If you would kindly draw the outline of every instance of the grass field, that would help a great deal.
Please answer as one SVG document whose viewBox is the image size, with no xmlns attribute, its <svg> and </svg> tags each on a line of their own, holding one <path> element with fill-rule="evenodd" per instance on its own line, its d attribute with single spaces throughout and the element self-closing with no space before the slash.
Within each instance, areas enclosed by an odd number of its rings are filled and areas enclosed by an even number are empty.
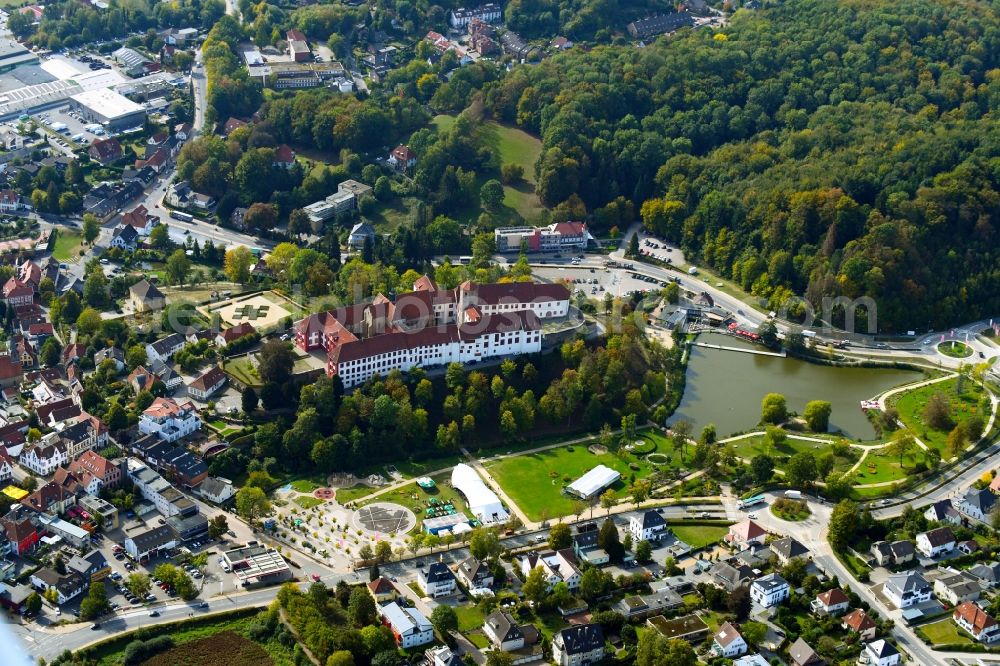
<svg viewBox="0 0 1000 666">
<path fill-rule="evenodd" d="M 55 259 L 62 262 L 75 261 L 79 260 L 79 251 L 83 242 L 83 237 L 81 233 L 64 228 L 59 228 L 56 234 L 56 238 L 52 254 Z"/>
<path fill-rule="evenodd" d="M 249 357 L 242 356 L 225 362 L 224 366 L 224 370 L 240 381 L 248 386 L 259 388 L 263 385 L 256 370 L 250 364 Z"/>
<path fill-rule="evenodd" d="M 337 488 L 335 497 L 336 501 L 342 505 L 360 499 L 369 495 L 378 489 L 360 484 L 348 488 Z"/>
<path fill-rule="evenodd" d="M 454 607 L 458 620 L 458 627 L 459 631 L 464 632 L 482 628 L 485 618 L 485 613 L 476 605 L 460 605 Z"/>
<path fill-rule="evenodd" d="M 305 493 L 311 493 L 320 487 L 320 485 L 308 479 L 296 479 L 289 484 L 292 488 L 298 492 Z"/>
<path fill-rule="evenodd" d="M 694 525 L 679 523 L 671 523 L 670 528 L 677 538 L 686 543 L 694 549 L 699 549 L 720 542 L 727 533 L 729 529 L 727 525 Z"/>
<path fill-rule="evenodd" d="M 376 211 L 367 217 L 379 232 L 394 232 L 402 226 L 415 218 L 417 207 L 420 201 L 414 197 L 394 197 L 393 199 L 379 206 Z"/>
<path fill-rule="evenodd" d="M 275 663 L 262 646 L 232 631 L 223 631 L 215 635 L 176 646 L 145 661 L 143 666 L 215 666 L 218 662 L 219 656 L 224 654 L 226 663 L 233 666 L 271 666 Z"/>
<path fill-rule="evenodd" d="M 956 624 L 949 618 L 921 626 L 916 629 L 917 633 L 925 637 L 934 645 L 955 644 L 967 644 L 972 645 L 976 642 L 967 634 L 960 631 Z"/>
<path fill-rule="evenodd" d="M 491 474 L 530 519 L 537 520 L 572 514 L 579 501 L 562 493 L 564 487 L 597 465 L 603 464 L 621 473 L 622 477 L 612 488 L 620 499 L 626 497 L 631 480 L 648 476 L 654 467 L 645 457 L 637 457 L 625 452 L 595 455 L 585 446 L 578 445 L 570 447 L 560 447 L 533 454 L 505 458 L 486 464 Z M 666 455 L 670 466 L 681 466 L 680 452 L 674 452 L 672 442 L 655 433 L 644 433 L 642 437 L 656 444 L 656 452 Z M 689 457 L 693 452 L 692 447 L 685 452 Z"/>
<path fill-rule="evenodd" d="M 544 209 L 535 192 L 534 166 L 543 148 L 539 139 L 517 128 L 490 121 L 482 123 L 480 140 L 498 156 L 501 165 L 510 163 L 520 165 L 524 171 L 524 181 L 516 186 L 504 186 L 505 197 L 504 204 L 530 223 L 534 221 Z M 439 115 L 433 119 L 432 124 L 441 131 L 445 131 L 455 125 L 455 116 Z"/>
<path fill-rule="evenodd" d="M 757 436 L 739 440 L 728 445 L 733 447 L 734 452 L 738 457 L 750 459 L 758 455 L 767 455 L 773 458 L 784 456 L 790 457 L 799 453 L 806 452 L 812 453 L 817 455 L 829 449 L 831 444 L 827 442 L 818 442 L 797 438 L 793 435 L 789 434 L 784 443 L 776 447 L 769 447 L 765 442 L 765 437 Z"/>
<path fill-rule="evenodd" d="M 974 415 L 979 415 L 985 424 L 989 419 L 989 412 L 980 410 L 979 402 L 984 393 L 983 389 L 967 378 L 963 382 L 963 389 L 960 396 L 956 392 L 958 378 L 936 383 L 905 392 L 898 397 L 894 404 L 899 413 L 901 420 L 928 446 L 938 449 L 945 460 L 953 456 L 946 443 L 949 430 L 939 430 L 931 428 L 924 423 L 923 411 L 932 395 L 939 392 L 948 399 L 952 421 L 956 424 L 963 423 Z"/>
<path fill-rule="evenodd" d="M 312 496 L 304 495 L 297 497 L 293 500 L 296 504 L 305 509 L 309 509 L 320 505 L 324 503 L 324 501 Z"/>
<path fill-rule="evenodd" d="M 358 504 L 359 508 L 371 502 L 389 502 L 398 504 L 411 510 L 417 516 L 417 527 L 425 517 L 425 511 L 431 498 L 435 498 L 443 503 L 452 503 L 456 511 L 468 515 L 466 503 L 460 494 L 448 484 L 450 477 L 450 472 L 435 476 L 430 477 L 436 482 L 436 487 L 429 491 L 420 488 L 415 481 L 406 484 L 395 490 L 367 500 L 362 496 Z M 343 504 L 342 494 L 338 494 L 337 500 Z"/>
</svg>

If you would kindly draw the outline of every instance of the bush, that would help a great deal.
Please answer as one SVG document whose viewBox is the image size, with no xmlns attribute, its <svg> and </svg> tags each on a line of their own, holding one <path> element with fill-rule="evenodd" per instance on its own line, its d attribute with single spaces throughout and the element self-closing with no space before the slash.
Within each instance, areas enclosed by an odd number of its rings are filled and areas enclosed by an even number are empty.
<svg viewBox="0 0 1000 666">
<path fill-rule="evenodd" d="M 167 650 L 173 647 L 175 643 L 172 637 L 168 635 L 162 635 L 145 641 L 139 640 L 135 640 L 129 643 L 124 652 L 124 656 L 123 660 L 124 666 L 133 666 L 141 663 L 153 656 L 159 653 Z"/>
</svg>

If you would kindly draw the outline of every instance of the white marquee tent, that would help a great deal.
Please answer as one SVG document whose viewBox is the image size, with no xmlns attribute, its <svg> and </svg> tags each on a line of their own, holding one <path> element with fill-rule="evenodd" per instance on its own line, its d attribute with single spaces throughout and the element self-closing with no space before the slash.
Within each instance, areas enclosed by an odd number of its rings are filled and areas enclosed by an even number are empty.
<svg viewBox="0 0 1000 666">
<path fill-rule="evenodd" d="M 599 493 L 619 480 L 621 476 L 619 472 L 604 465 L 598 465 L 567 487 L 567 492 L 583 499 L 588 499 Z"/>
<path fill-rule="evenodd" d="M 472 513 L 482 524 L 489 524 L 506 522 L 509 516 L 496 494 L 489 489 L 473 468 L 465 464 L 459 464 L 453 470 L 451 481 L 453 487 L 461 492 L 465 498 Z"/>
</svg>

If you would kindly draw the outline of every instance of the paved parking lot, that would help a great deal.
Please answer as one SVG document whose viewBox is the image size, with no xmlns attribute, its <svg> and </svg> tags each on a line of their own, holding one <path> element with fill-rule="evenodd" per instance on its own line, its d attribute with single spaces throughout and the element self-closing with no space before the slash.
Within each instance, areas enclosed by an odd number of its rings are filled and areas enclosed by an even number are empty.
<svg viewBox="0 0 1000 666">
<path fill-rule="evenodd" d="M 533 274 L 548 281 L 567 280 L 572 283 L 575 292 L 582 292 L 589 298 L 601 300 L 607 292 L 618 298 L 634 291 L 655 291 L 661 288 L 661 284 L 651 279 L 643 279 L 627 269 L 579 266 L 546 266 L 533 268 Z"/>
</svg>

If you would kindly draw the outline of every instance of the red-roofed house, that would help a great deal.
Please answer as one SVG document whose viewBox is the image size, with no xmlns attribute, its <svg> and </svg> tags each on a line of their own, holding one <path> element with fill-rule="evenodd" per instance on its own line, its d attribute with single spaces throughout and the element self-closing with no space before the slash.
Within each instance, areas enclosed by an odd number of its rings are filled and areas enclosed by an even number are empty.
<svg viewBox="0 0 1000 666">
<path fill-rule="evenodd" d="M 1000 639 L 1000 628 L 995 620 L 976 604 L 969 601 L 965 601 L 956 607 L 952 615 L 953 620 L 958 626 L 972 635 L 975 640 L 985 643 L 990 643 Z"/>
<path fill-rule="evenodd" d="M 855 609 L 846 614 L 842 619 L 841 625 L 843 629 L 851 631 L 858 634 L 860 641 L 865 642 L 874 639 L 877 628 L 875 621 L 871 619 L 863 609 Z"/>
<path fill-rule="evenodd" d="M 23 368 L 18 358 L 6 354 L 0 354 L 0 388 L 4 388 L 15 385 L 20 383 L 23 376 Z"/>
<path fill-rule="evenodd" d="M 275 151 L 273 161 L 274 166 L 288 170 L 294 166 L 296 159 L 296 153 L 292 148 L 285 144 L 281 144 Z"/>
<path fill-rule="evenodd" d="M 398 170 L 406 170 L 416 165 L 416 154 L 405 145 L 399 145 L 391 151 L 387 161 L 394 168 Z"/>
<path fill-rule="evenodd" d="M 729 531 L 725 538 L 725 541 L 741 549 L 745 548 L 753 544 L 763 544 L 766 538 L 767 532 L 754 521 L 748 519 L 730 526 Z"/>
<path fill-rule="evenodd" d="M 246 126 L 248 122 L 231 116 L 224 124 L 223 129 L 223 135 L 228 136 L 232 132 L 239 128 Z"/>
<path fill-rule="evenodd" d="M 12 276 L 4 285 L 2 290 L 4 299 L 8 305 L 19 306 L 25 306 L 33 303 L 34 297 L 34 290 L 31 286 L 15 277 Z"/>
<path fill-rule="evenodd" d="M 219 332 L 215 339 L 215 344 L 221 347 L 227 345 L 244 336 L 252 334 L 256 332 L 254 326 L 248 322 L 242 322 L 242 323 Z"/>
<path fill-rule="evenodd" d="M 138 159 L 135 161 L 134 168 L 138 171 L 147 166 L 151 168 L 159 174 L 164 170 L 169 160 L 169 152 L 163 148 L 159 148 L 151 155 L 145 159 Z"/>
<path fill-rule="evenodd" d="M 105 166 L 116 163 L 122 159 L 123 155 L 123 150 L 119 141 L 114 138 L 110 138 L 96 141 L 90 145 L 88 152 L 91 158 Z"/>
<path fill-rule="evenodd" d="M 16 191 L 9 189 L 4 189 L 0 191 L 0 212 L 9 214 L 14 213 L 24 207 L 24 203 L 22 198 Z"/>
<path fill-rule="evenodd" d="M 82 479 L 85 485 L 89 485 L 89 478 L 96 479 L 99 485 L 98 490 L 104 487 L 114 488 L 121 484 L 122 476 L 122 468 L 91 450 L 86 450 L 78 458 L 69 465 L 69 470 Z M 89 493 L 95 495 L 98 493 Z"/>
<path fill-rule="evenodd" d="M 159 217 L 149 214 L 145 206 L 139 205 L 134 209 L 122 215 L 121 224 L 132 226 L 140 236 L 148 236 L 152 230 L 159 222 Z"/>
<path fill-rule="evenodd" d="M 811 607 L 814 613 L 829 615 L 838 615 L 848 610 L 850 602 L 846 594 L 839 588 L 834 588 L 818 595 L 811 603 Z"/>
<path fill-rule="evenodd" d="M 30 510 L 20 505 L 14 505 L 7 515 L 0 519 L 0 526 L 3 530 L 11 552 L 19 556 L 32 550 L 39 541 L 40 536 L 32 519 L 34 515 Z"/>
</svg>

